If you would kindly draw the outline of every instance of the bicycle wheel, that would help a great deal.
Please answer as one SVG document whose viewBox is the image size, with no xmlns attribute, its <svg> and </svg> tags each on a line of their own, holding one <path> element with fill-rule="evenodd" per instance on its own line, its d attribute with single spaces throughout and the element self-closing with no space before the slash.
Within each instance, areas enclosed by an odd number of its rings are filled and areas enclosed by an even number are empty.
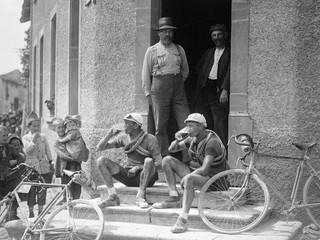
<svg viewBox="0 0 320 240">
<path fill-rule="evenodd" d="M 201 190 L 198 205 L 198 211 L 203 222 L 211 229 L 222 233 L 235 234 L 247 231 L 259 224 L 263 219 L 267 212 L 269 204 L 269 192 L 265 183 L 255 174 L 250 175 L 241 169 L 232 169 L 220 173 L 212 177 L 204 186 Z M 243 189 L 242 186 L 246 186 Z"/>
<path fill-rule="evenodd" d="M 58 208 L 50 215 L 48 219 L 45 223 L 40 234 L 40 240 L 59 239 L 77 239 L 96 240 L 100 239 L 104 229 L 104 217 L 101 209 L 95 204 L 87 200 L 74 200 L 70 202 L 65 204 Z M 69 209 L 66 207 L 69 206 Z"/>
<path fill-rule="evenodd" d="M 311 176 L 307 180 L 303 189 L 303 198 L 304 204 L 319 204 L 314 206 L 305 208 L 308 215 L 313 222 L 313 223 L 319 227 L 320 227 L 320 179 L 316 176 Z M 316 173 L 319 177 L 320 172 Z"/>
</svg>

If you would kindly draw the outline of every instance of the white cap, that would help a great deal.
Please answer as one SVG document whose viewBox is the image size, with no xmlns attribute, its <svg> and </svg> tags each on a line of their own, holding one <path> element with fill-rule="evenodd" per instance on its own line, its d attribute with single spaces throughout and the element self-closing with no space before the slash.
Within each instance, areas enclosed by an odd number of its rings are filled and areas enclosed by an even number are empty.
<svg viewBox="0 0 320 240">
<path fill-rule="evenodd" d="M 190 121 L 199 123 L 204 125 L 204 127 L 207 127 L 206 119 L 205 118 L 202 114 L 196 113 L 192 113 L 192 115 L 191 113 L 185 121 L 184 121 L 185 123 Z"/>
<path fill-rule="evenodd" d="M 141 126 L 143 125 L 143 119 L 141 115 L 137 113 L 129 113 L 131 114 L 127 114 L 123 119 L 124 120 L 126 120 L 134 122 Z"/>
</svg>

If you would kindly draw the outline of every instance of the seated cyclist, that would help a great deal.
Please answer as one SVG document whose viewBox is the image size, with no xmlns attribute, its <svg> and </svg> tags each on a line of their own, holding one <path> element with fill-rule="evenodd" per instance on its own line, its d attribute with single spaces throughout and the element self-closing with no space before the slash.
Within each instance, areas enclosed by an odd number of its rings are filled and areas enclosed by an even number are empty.
<svg viewBox="0 0 320 240">
<path fill-rule="evenodd" d="M 180 185 L 184 188 L 182 206 L 182 211 L 171 231 L 174 233 L 181 233 L 187 231 L 187 221 L 188 215 L 194 196 L 195 187 L 200 190 L 212 176 L 229 168 L 229 167 L 226 161 L 226 150 L 222 142 L 216 133 L 210 130 L 206 130 L 207 123 L 203 115 L 198 113 L 194 113 L 189 115 L 185 122 L 190 135 L 186 138 L 179 141 L 174 139 L 169 148 L 169 152 L 175 152 L 187 149 L 190 157 L 191 161 L 187 164 L 171 156 L 166 156 L 162 162 L 162 166 L 169 189 L 169 199 L 162 202 L 153 204 L 153 207 L 161 209 L 166 208 L 174 208 L 181 207 L 180 197 L 177 192 L 175 174 L 176 174 L 181 178 Z"/>
<path fill-rule="evenodd" d="M 97 161 L 99 169 L 108 190 L 109 195 L 108 199 L 99 203 L 99 207 L 117 206 L 121 204 L 113 184 L 113 178 L 130 187 L 139 187 L 136 197 L 136 204 L 141 208 L 145 208 L 150 207 L 145 198 L 146 192 L 146 188 L 153 186 L 158 179 L 157 169 L 161 167 L 161 161 L 162 159 L 159 145 L 157 139 L 152 135 L 146 132 L 142 129 L 143 119 L 141 115 L 137 113 L 130 113 L 123 118 L 124 122 L 125 134 L 118 134 L 121 132 L 115 128 L 111 128 L 106 136 L 101 139 L 97 147 L 98 151 L 116 148 L 122 148 L 126 154 L 126 160 L 124 165 L 122 166 L 116 162 L 104 156 L 100 157 Z"/>
</svg>

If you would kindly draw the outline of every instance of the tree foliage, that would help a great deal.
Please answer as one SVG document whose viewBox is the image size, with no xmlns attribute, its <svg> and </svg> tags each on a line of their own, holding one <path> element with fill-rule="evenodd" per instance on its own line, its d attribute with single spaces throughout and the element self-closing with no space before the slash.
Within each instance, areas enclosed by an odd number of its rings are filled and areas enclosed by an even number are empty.
<svg viewBox="0 0 320 240">
<path fill-rule="evenodd" d="M 21 78 L 24 83 L 25 86 L 27 86 L 29 81 L 29 69 L 30 51 L 30 35 L 31 31 L 29 26 L 29 29 L 25 31 L 26 36 L 25 36 L 24 40 L 26 43 L 24 48 L 20 49 L 20 56 L 21 60 L 22 68 Z"/>
</svg>

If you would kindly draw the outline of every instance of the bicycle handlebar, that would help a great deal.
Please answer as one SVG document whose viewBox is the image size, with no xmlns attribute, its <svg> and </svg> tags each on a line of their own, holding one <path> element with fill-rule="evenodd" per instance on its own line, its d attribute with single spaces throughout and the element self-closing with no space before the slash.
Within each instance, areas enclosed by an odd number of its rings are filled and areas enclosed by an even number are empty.
<svg viewBox="0 0 320 240">
<path fill-rule="evenodd" d="M 21 163 L 19 164 L 15 167 L 10 170 L 13 171 L 20 169 L 21 167 L 25 167 L 27 171 L 28 169 L 32 171 L 29 173 L 34 173 L 39 176 L 41 175 L 34 167 L 26 163 Z"/>
</svg>

